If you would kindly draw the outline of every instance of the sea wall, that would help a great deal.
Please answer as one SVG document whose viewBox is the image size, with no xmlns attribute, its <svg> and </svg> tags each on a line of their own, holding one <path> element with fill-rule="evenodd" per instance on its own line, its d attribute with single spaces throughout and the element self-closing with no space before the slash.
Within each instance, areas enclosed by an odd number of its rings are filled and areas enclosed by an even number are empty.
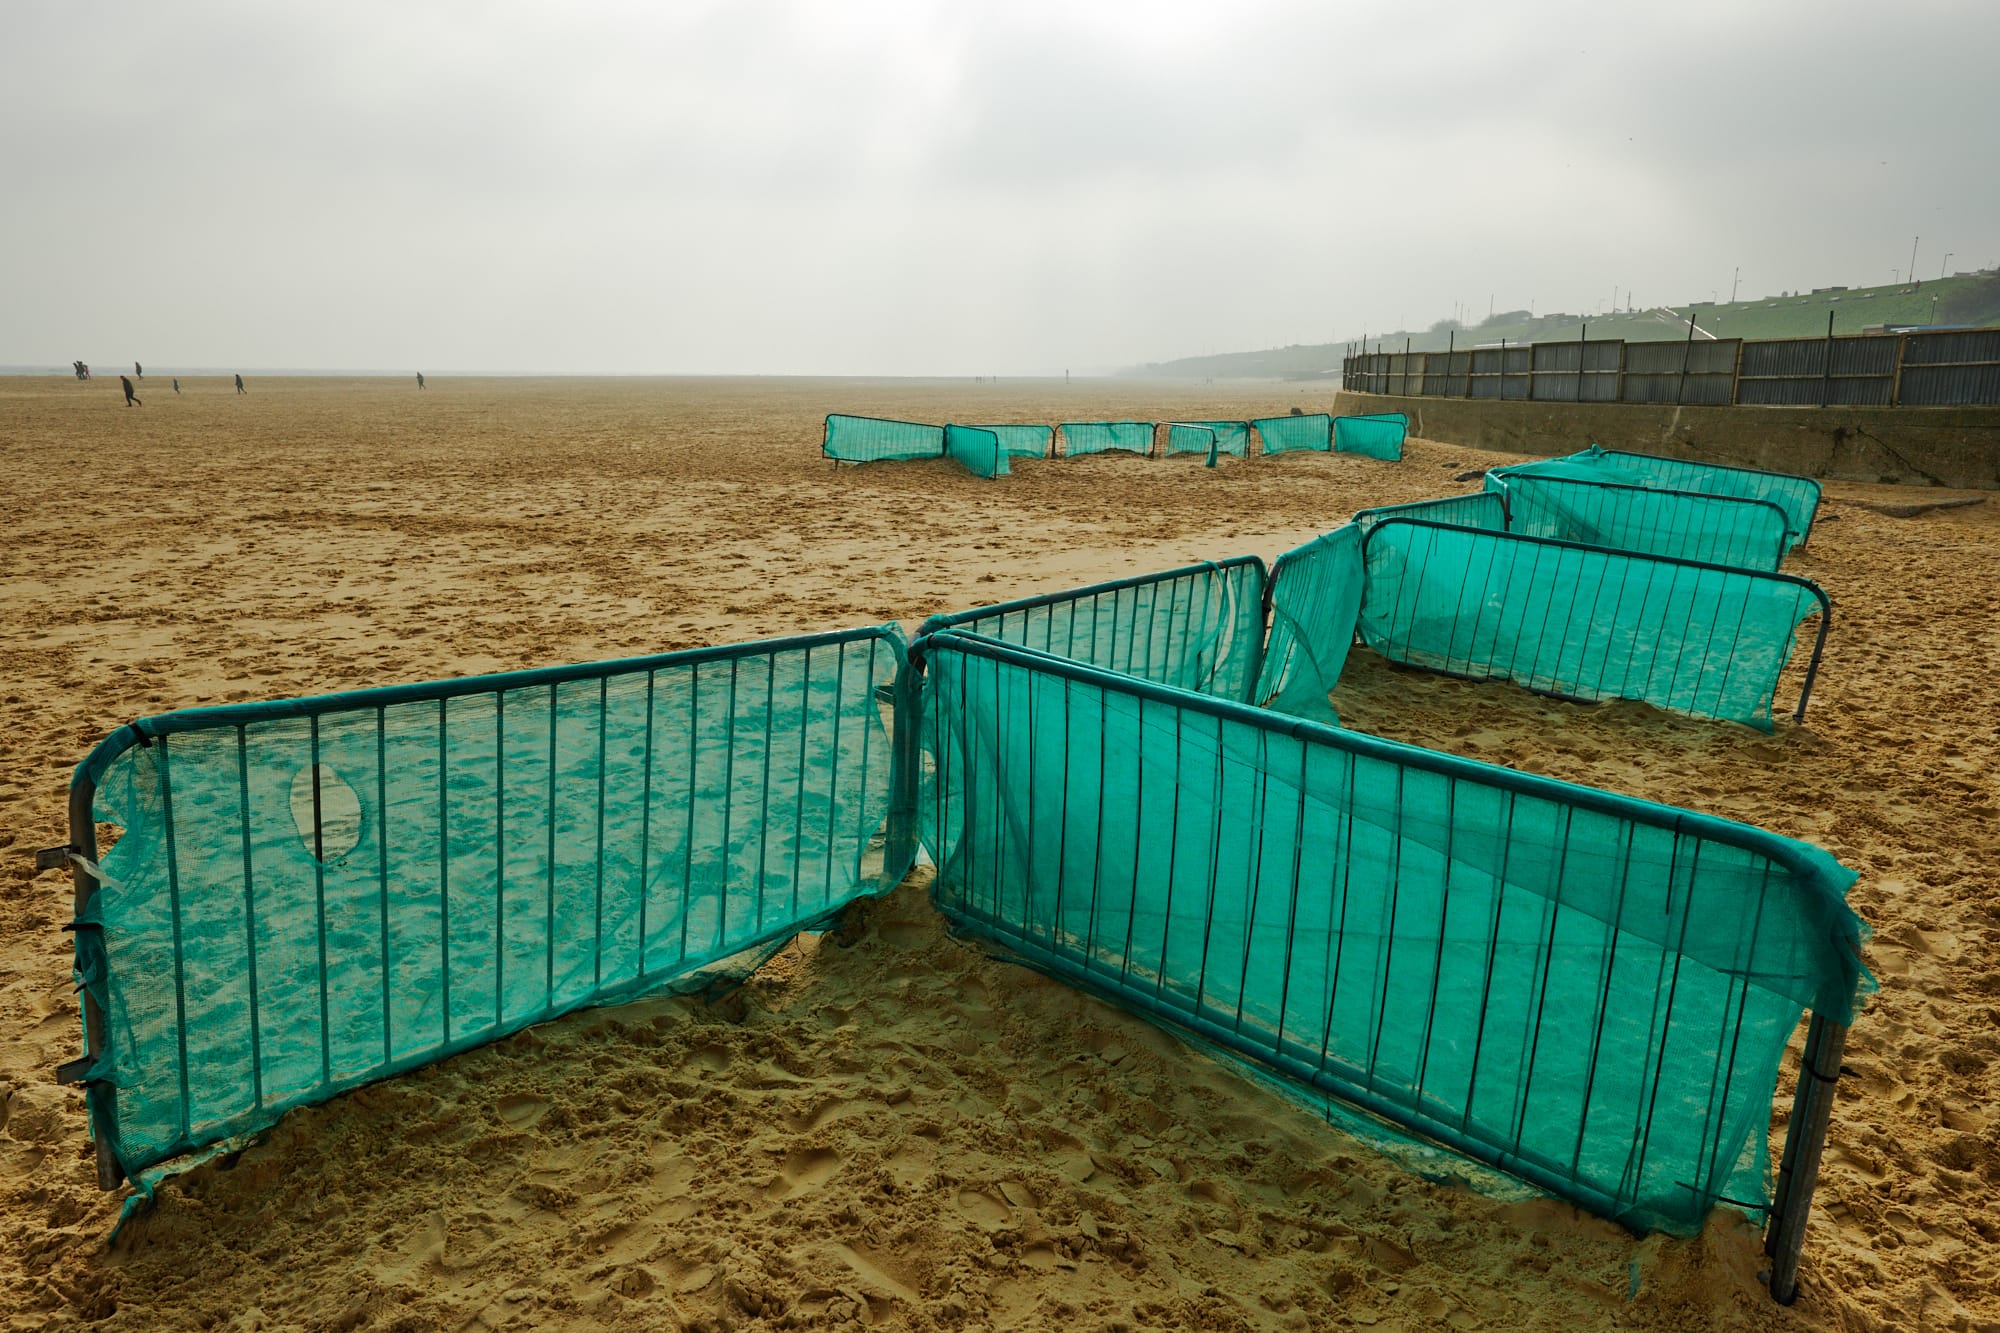
<svg viewBox="0 0 2000 1333">
<path fill-rule="evenodd" d="M 1405 412 L 1413 436 L 1483 449 L 1541 455 L 1573 452 L 1589 444 L 1842 480 L 2000 490 L 2000 407 L 1947 408 L 1696 406 L 1516 401 L 1387 396 L 1342 391 L 1335 397 L 1335 413 Z"/>
</svg>

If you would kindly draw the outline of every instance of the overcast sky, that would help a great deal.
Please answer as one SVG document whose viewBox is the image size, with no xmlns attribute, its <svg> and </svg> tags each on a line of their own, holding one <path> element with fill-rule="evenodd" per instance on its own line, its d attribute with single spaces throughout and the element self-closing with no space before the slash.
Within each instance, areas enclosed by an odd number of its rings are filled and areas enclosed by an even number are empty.
<svg viewBox="0 0 2000 1333">
<path fill-rule="evenodd" d="M 1745 298 L 1807 285 L 1889 283 L 1918 237 L 1918 275 L 2000 264 L 2000 3 L 1989 0 L 1679 0 L 1675 3 L 1062 3 L 743 2 L 11 3 L 0 17 L 0 363 L 142 362 L 168 367 L 821 374 L 1055 374 L 1427 325 L 1463 306 L 1594 312 L 1631 289 L 1646 306 L 1727 295 L 1738 266 Z"/>
</svg>

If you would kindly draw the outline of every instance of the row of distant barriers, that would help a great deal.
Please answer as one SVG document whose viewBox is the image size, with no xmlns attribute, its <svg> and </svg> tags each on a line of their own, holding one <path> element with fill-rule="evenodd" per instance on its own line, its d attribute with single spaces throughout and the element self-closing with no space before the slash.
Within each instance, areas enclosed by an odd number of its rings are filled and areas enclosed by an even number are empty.
<svg viewBox="0 0 2000 1333">
<path fill-rule="evenodd" d="M 1261 455 L 1300 452 L 1351 452 L 1392 461 L 1400 459 L 1408 425 L 1406 414 L 1394 413 L 1334 417 L 1320 412 L 1240 421 L 1121 421 L 1065 422 L 1052 425 L 937 425 L 842 414 L 826 416 L 821 453 L 836 463 L 951 458 L 981 477 L 1008 475 L 1012 459 L 1027 457 L 1071 457 L 1118 452 L 1147 456 L 1203 455 L 1212 468 L 1222 456 L 1249 457 L 1254 437 Z"/>
<path fill-rule="evenodd" d="M 1866 988 L 1861 923 L 1844 901 L 1854 875 L 1820 849 L 1742 824 L 1367 736 L 1338 726 L 1327 697 L 1356 638 L 1389 657 L 1542 687 L 1541 670 L 1491 669 L 1554 624 L 1591 628 L 1582 650 L 1531 648 L 1534 662 L 1574 664 L 1573 697 L 1641 697 L 1688 714 L 1751 721 L 1770 691 L 1725 684 L 1782 670 L 1778 621 L 1745 630 L 1735 578 L 1783 577 L 1507 531 L 1507 489 L 1437 500 L 1428 516 L 1372 510 L 1266 566 L 1251 555 L 935 617 L 911 644 L 891 625 L 562 668 L 165 714 L 121 726 L 79 766 L 71 790 L 71 843 L 43 860 L 71 865 L 86 1052 L 60 1075 L 85 1087 L 101 1183 L 149 1195 L 160 1178 L 273 1123 L 287 1110 L 440 1059 L 580 1007 L 709 984 L 903 880 L 922 848 L 937 866 L 932 900 L 955 927 L 1245 1063 L 1366 1135 L 1415 1135 L 1637 1229 L 1692 1233 L 1719 1201 L 1767 1215 L 1774 1295 L 1789 1302 L 1846 1029 Z M 1786 1041 L 1809 1010 L 1805 1065 L 1775 1187 L 1767 1177 L 1771 1105 Z M 1779 495 L 1791 478 L 1676 478 Z M 1643 474 L 1645 460 L 1598 454 L 1586 466 Z M 1606 630 L 1576 608 L 1619 606 Z M 1561 615 L 1537 588 L 1564 580 Z M 100 857 L 99 824 L 123 831 Z"/>
<path fill-rule="evenodd" d="M 1820 406 L 1839 405 L 1924 406 L 2000 404 L 2000 329 L 1765 340 L 1728 339 L 1643 342 L 1584 340 L 1426 352 L 1362 352 L 1343 359 L 1343 387 L 1351 391 L 1387 395 L 1547 401 Z"/>
</svg>

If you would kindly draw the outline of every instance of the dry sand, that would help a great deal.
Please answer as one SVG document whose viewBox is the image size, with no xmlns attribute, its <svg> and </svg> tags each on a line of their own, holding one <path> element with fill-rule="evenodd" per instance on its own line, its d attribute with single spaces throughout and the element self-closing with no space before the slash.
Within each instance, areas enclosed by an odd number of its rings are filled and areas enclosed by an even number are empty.
<svg viewBox="0 0 2000 1333">
<path fill-rule="evenodd" d="M 1332 455 L 1244 461 L 1033 460 L 996 483 L 932 462 L 833 469 L 816 455 L 827 410 L 961 420 L 1244 415 L 1326 405 L 1303 387 L 625 380 L 256 380 L 241 398 L 221 379 L 147 380 L 127 410 L 117 386 L 0 378 L 6 545 L 0 555 L 0 866 L 0 1311 L 5 1327 L 248 1328 L 1319 1328 L 2000 1328 L 2000 987 L 1996 740 L 2000 729 L 2000 505 L 1897 520 L 1851 502 L 1900 498 L 1891 488 L 1830 485 L 1822 527 L 1791 567 L 1829 588 L 1838 620 L 1807 726 L 1766 735 L 1623 705 L 1589 708 L 1387 669 L 1359 652 L 1336 700 L 1353 726 L 1725 815 L 1822 843 L 1863 873 L 1852 901 L 1878 931 L 1868 956 L 1883 988 L 1854 1029 L 1795 1308 L 1767 1299 L 1755 1226 L 1721 1212 L 1698 1239 L 1635 1238 L 1552 1200 L 1507 1203 L 1421 1178 L 1136 1020 L 946 938 L 914 880 L 884 905 L 858 945 L 801 939 L 725 1007 L 671 999 L 582 1014 L 290 1117 L 254 1146 L 181 1177 L 107 1250 L 117 1200 L 96 1190 L 80 1103 L 50 1072 L 77 1049 L 63 873 L 33 871 L 32 849 L 62 843 L 68 769 L 116 723 L 165 709 L 550 664 L 887 620 L 1250 551 L 1270 557 L 1365 506 L 1463 490 L 1451 476 L 1496 457 L 1419 441 L 1400 465 Z"/>
</svg>

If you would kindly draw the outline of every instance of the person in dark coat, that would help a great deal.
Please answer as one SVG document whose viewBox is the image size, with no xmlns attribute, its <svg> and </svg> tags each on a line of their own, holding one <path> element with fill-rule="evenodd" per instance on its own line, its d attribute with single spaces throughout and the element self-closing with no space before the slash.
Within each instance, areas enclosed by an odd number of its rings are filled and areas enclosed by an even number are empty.
<svg viewBox="0 0 2000 1333">
<path fill-rule="evenodd" d="M 136 397 L 133 384 L 130 378 L 120 375 L 120 380 L 127 406 L 142 405 L 141 401 Z"/>
<path fill-rule="evenodd" d="M 236 392 L 241 395 L 246 392 L 243 379 L 239 372 L 234 376 Z"/>
</svg>

